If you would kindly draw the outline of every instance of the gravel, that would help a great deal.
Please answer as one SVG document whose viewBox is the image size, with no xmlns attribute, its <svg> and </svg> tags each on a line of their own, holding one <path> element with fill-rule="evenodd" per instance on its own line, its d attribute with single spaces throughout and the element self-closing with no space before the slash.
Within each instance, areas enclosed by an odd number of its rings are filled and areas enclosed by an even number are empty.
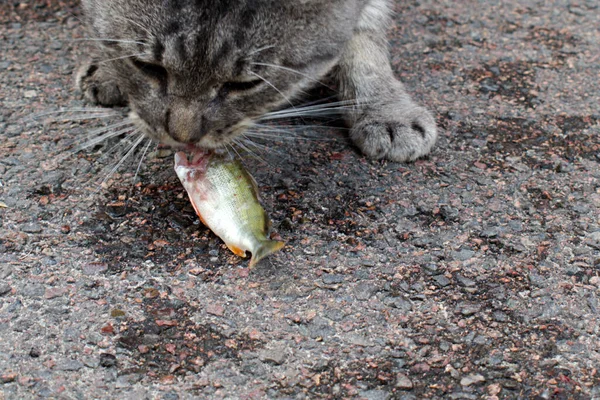
<svg viewBox="0 0 600 400">
<path fill-rule="evenodd" d="M 482 375 L 478 374 L 471 374 L 467 376 L 466 376 L 460 380 L 460 384 L 463 386 L 470 386 L 474 384 L 485 382 L 485 378 Z"/>
<path fill-rule="evenodd" d="M 11 288 L 8 284 L 4 283 L 0 283 L 0 296 L 6 295 L 7 294 L 11 291 Z"/>
<path fill-rule="evenodd" d="M 395 387 L 401 389 L 405 390 L 409 390 L 413 388 L 413 384 L 409 377 L 404 374 L 400 373 L 399 372 L 396 376 L 396 382 Z"/>
<path fill-rule="evenodd" d="M 434 111 L 440 128 L 440 141 L 430 156 L 410 164 L 367 161 L 358 154 L 334 121 L 306 120 L 309 125 L 323 124 L 323 129 L 298 128 L 297 138 L 267 141 L 244 161 L 255 177 L 277 234 L 288 245 L 249 272 L 246 260 L 234 256 L 197 219 L 173 171 L 170 152 L 151 148 L 134 179 L 141 153 L 127 162 L 99 189 L 98 185 L 117 160 L 106 155 L 117 139 L 73 156 L 66 149 L 90 130 L 121 119 L 67 121 L 57 113 L 27 120 L 36 113 L 86 106 L 72 89 L 72 74 L 78 58 L 90 53 L 85 44 L 71 39 L 84 37 L 76 2 L 35 0 L 0 5 L 0 93 L 0 392 L 0 399 L 43 398 L 257 398 L 474 399 L 553 398 L 600 399 L 600 319 L 600 133 L 598 59 L 600 15 L 595 2 L 491 2 L 396 2 L 396 27 L 390 30 L 393 68 L 417 100 Z"/>
</svg>

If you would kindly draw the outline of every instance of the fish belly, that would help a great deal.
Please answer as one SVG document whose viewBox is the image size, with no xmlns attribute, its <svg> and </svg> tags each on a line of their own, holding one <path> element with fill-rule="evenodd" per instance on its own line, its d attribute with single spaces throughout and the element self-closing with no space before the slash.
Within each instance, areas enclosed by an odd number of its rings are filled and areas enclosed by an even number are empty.
<svg viewBox="0 0 600 400">
<path fill-rule="evenodd" d="M 254 252 L 256 246 L 257 240 L 249 225 L 247 218 L 249 205 L 239 200 L 246 196 L 240 196 L 240 193 L 232 193 L 223 182 L 206 182 L 194 186 L 193 190 L 189 192 L 193 204 L 195 204 L 197 214 L 199 215 L 203 223 L 225 242 L 225 243 L 237 256 L 246 257 L 246 251 Z"/>
</svg>

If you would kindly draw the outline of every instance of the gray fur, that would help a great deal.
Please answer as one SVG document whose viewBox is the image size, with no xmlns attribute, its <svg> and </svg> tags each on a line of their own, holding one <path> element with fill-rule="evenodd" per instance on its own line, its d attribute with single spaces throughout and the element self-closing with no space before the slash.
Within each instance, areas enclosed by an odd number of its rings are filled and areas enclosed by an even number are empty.
<svg viewBox="0 0 600 400">
<path fill-rule="evenodd" d="M 404 161 L 413 160 L 429 152 L 436 139 L 435 121 L 427 110 L 415 104 L 391 71 L 385 33 L 389 20 L 390 0 L 83 0 L 84 11 L 94 37 L 103 39 L 97 58 L 81 67 L 77 74 L 77 84 L 89 101 L 107 106 L 125 103 L 130 105 L 132 118 L 147 135 L 161 142 L 173 145 L 191 144 L 212 149 L 228 143 L 264 114 L 285 105 L 328 73 L 335 70 L 343 100 L 354 100 L 357 105 L 346 110 L 345 119 L 351 126 L 351 139 L 369 157 Z"/>
</svg>

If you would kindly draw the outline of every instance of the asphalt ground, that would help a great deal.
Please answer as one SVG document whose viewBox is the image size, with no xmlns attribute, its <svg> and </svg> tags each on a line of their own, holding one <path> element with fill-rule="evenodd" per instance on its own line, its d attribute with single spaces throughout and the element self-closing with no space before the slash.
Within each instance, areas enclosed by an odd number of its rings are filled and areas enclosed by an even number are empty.
<svg viewBox="0 0 600 400">
<path fill-rule="evenodd" d="M 397 3 L 396 27 L 389 32 L 394 70 L 418 100 L 435 112 L 442 134 L 431 155 L 412 164 L 367 161 L 351 146 L 339 121 L 318 119 L 280 122 L 288 132 L 263 142 L 243 160 L 257 180 L 276 235 L 287 242 L 285 249 L 250 270 L 198 221 L 172 168 L 173 158 L 168 150 L 150 148 L 136 176 L 141 154 L 133 155 L 102 186 L 98 186 L 119 158 L 106 153 L 125 149 L 127 137 L 109 140 L 79 153 L 70 152 L 74 141 L 85 139 L 93 129 L 120 122 L 121 118 L 96 118 L 78 113 L 39 115 L 66 108 L 88 107 L 72 87 L 72 74 L 79 58 L 88 55 L 89 47 L 72 39 L 85 38 L 76 2 L 39 1 L 0 3 L 0 399 L 52 398 L 63 399 L 293 398 L 434 399 L 600 399 L 599 295 L 600 291 L 600 111 L 600 9 L 597 1 L 426 1 Z"/>
</svg>

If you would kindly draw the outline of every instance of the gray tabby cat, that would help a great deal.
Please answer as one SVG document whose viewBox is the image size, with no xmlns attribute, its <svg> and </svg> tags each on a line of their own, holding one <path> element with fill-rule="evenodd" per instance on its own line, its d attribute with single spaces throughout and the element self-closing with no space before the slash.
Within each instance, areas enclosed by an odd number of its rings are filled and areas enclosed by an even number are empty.
<svg viewBox="0 0 600 400">
<path fill-rule="evenodd" d="M 341 100 L 352 101 L 356 106 L 346 108 L 344 118 L 351 127 L 350 137 L 366 156 L 377 159 L 385 158 L 396 161 L 414 160 L 430 151 L 437 135 L 435 120 L 426 109 L 415 104 L 400 82 L 395 79 L 389 61 L 386 32 L 390 18 L 392 0 L 83 0 L 83 8 L 95 38 L 103 38 L 97 62 L 84 65 L 77 74 L 77 83 L 88 101 L 107 106 L 129 103 L 131 117 L 142 131 L 155 140 L 175 146 L 193 145 L 206 148 L 215 148 L 228 143 L 266 113 L 282 106 L 332 71 L 339 82 Z"/>
</svg>

